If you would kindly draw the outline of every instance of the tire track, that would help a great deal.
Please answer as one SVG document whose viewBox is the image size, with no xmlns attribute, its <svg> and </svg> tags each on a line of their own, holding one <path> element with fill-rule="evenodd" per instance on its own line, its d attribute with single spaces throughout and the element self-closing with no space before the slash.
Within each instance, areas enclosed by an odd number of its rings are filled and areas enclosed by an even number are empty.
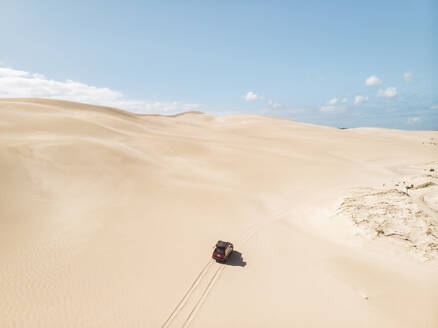
<svg viewBox="0 0 438 328">
<path fill-rule="evenodd" d="M 213 287 L 215 282 L 219 276 L 222 271 L 224 270 L 225 266 L 221 265 L 216 271 L 212 278 L 210 280 L 207 286 L 196 303 L 189 315 L 184 322 L 181 328 L 187 328 L 193 318 L 202 305 L 205 299 Z"/>
<path fill-rule="evenodd" d="M 168 317 L 161 327 L 162 328 L 164 328 L 169 327 L 173 320 L 176 316 L 181 310 L 192 293 L 196 288 L 199 283 L 202 279 L 202 278 L 213 264 L 213 260 L 210 260 L 203 268 L 193 282 L 182 298 L 177 305 L 170 315 Z"/>
<path fill-rule="evenodd" d="M 175 318 L 180 314 L 182 309 L 198 286 L 206 275 L 215 261 L 211 259 L 204 267 L 193 282 L 192 284 L 183 297 L 161 327 L 162 328 L 167 328 L 173 323 Z M 225 268 L 225 265 L 220 265 L 209 280 L 206 286 L 197 300 L 186 318 L 180 328 L 187 328 L 203 304 L 206 298 L 211 291 L 220 275 Z M 255 224 L 248 229 L 238 240 L 236 244 L 242 245 L 245 243 L 264 227 L 273 222 L 280 220 L 289 214 L 289 210 L 276 210 L 271 218 Z"/>
</svg>

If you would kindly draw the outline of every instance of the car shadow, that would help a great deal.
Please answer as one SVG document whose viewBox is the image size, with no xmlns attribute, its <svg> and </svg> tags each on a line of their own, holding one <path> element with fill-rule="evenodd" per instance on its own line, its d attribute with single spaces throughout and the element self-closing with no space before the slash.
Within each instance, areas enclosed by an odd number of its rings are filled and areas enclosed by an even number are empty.
<svg viewBox="0 0 438 328">
<path fill-rule="evenodd" d="M 244 261 L 243 260 L 242 254 L 238 251 L 236 251 L 234 250 L 229 256 L 227 261 L 226 261 L 225 265 L 234 266 L 238 266 L 245 267 L 247 263 Z"/>
</svg>

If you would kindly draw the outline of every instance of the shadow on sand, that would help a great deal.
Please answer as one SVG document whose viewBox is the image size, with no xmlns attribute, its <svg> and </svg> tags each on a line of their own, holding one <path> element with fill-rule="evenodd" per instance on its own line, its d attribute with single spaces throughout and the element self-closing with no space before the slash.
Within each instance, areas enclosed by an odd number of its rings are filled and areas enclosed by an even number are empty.
<svg viewBox="0 0 438 328">
<path fill-rule="evenodd" d="M 235 249 L 230 255 L 228 258 L 228 260 L 224 263 L 225 265 L 234 266 L 238 266 L 245 267 L 247 263 L 244 261 L 243 260 L 242 255 L 239 251 L 235 251 Z"/>
</svg>

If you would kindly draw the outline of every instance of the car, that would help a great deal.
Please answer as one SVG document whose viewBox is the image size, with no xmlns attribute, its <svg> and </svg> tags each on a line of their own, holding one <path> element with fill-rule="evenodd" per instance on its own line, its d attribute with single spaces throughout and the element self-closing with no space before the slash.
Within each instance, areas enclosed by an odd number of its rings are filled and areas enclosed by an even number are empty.
<svg viewBox="0 0 438 328">
<path fill-rule="evenodd" d="M 211 257 L 215 260 L 219 262 L 226 262 L 228 258 L 233 251 L 233 244 L 229 242 L 226 242 L 219 240 L 216 244 L 215 248 Z"/>
</svg>

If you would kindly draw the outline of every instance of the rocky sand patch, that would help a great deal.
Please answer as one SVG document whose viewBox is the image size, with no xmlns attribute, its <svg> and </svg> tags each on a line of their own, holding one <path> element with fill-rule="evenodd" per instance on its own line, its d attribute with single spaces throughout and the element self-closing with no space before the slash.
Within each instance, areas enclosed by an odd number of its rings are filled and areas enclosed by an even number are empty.
<svg viewBox="0 0 438 328">
<path fill-rule="evenodd" d="M 351 220 L 359 235 L 374 239 L 387 239 L 392 241 L 397 245 L 408 249 L 425 260 L 438 260 L 438 165 L 435 161 L 424 166 L 421 174 L 394 179 L 385 184 L 380 188 L 357 188 L 349 196 L 345 197 L 339 208 L 338 215 Z"/>
</svg>

